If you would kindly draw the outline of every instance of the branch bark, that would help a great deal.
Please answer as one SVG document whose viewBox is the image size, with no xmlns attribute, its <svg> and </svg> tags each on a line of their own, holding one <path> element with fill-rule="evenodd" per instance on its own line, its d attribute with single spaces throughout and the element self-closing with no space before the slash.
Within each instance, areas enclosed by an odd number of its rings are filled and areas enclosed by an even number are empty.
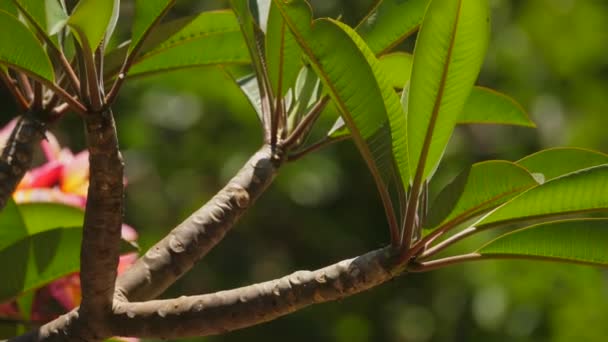
<svg viewBox="0 0 608 342">
<path fill-rule="evenodd" d="M 153 247 L 132 266 L 118 278 L 116 289 L 118 297 L 134 301 L 138 301 L 156 298 L 220 242 L 228 231 L 270 184 L 276 175 L 279 167 L 284 161 L 284 153 L 279 149 L 272 149 L 269 145 L 265 145 L 253 155 L 233 179 L 208 202 L 179 225 Z"/>
<path fill-rule="evenodd" d="M 102 325 L 107 319 L 103 319 L 112 313 L 112 305 L 120 251 L 120 235 L 123 218 L 123 162 L 119 149 L 114 120 L 111 109 L 103 112 L 86 114 L 85 123 L 88 149 L 90 154 L 89 159 L 90 184 L 88 190 L 81 251 L 81 270 L 80 274 L 82 291 L 82 299 L 80 314 L 88 317 L 87 321 L 91 326 L 91 332 L 101 333 L 108 328 Z"/>
<path fill-rule="evenodd" d="M 43 139 L 46 129 L 46 123 L 34 113 L 28 112 L 19 118 L 2 152 L 0 159 L 0 210 L 2 210 L 10 197 L 27 171 L 29 170 L 31 166 L 34 147 Z"/>
</svg>

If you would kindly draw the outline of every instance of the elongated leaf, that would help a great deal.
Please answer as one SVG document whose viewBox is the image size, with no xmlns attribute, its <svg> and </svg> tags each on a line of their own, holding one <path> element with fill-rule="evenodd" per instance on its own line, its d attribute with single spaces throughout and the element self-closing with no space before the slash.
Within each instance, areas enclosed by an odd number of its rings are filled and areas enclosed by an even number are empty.
<svg viewBox="0 0 608 342">
<path fill-rule="evenodd" d="M 604 164 L 608 164 L 608 155 L 595 151 L 576 148 L 552 148 L 535 153 L 516 162 L 533 173 L 542 174 L 546 182 L 547 181 L 572 172 Z"/>
<path fill-rule="evenodd" d="M 49 35 L 53 35 L 64 26 L 68 18 L 68 17 L 58 0 L 43 0 L 45 4 L 41 4 L 41 0 L 17 0 L 23 11 L 26 11 L 27 13 L 43 31 Z"/>
<path fill-rule="evenodd" d="M 402 52 L 395 52 L 384 55 L 379 59 L 381 67 L 384 71 L 385 74 L 389 76 L 389 80 L 393 88 L 399 90 L 403 89 L 405 85 L 410 79 L 413 62 L 413 56 L 410 54 Z"/>
<path fill-rule="evenodd" d="M 115 4 L 118 3 L 114 0 L 80 0 L 78 4 L 70 16 L 67 23 L 71 27 L 76 31 L 75 35 L 83 47 L 87 42 L 92 52 L 94 51 L 104 38 L 113 18 Z"/>
<path fill-rule="evenodd" d="M 357 28 L 357 31 L 366 42 L 374 53 L 378 55 L 386 53 L 416 30 L 420 24 L 427 6 L 430 0 L 382 0 L 374 11 L 363 20 Z"/>
<path fill-rule="evenodd" d="M 523 168 L 514 163 L 506 161 L 486 161 L 474 165 L 462 173 L 439 194 L 432 206 L 425 227 L 433 228 L 451 221 L 462 221 L 496 207 L 524 191 L 538 184 L 532 175 Z"/>
<path fill-rule="evenodd" d="M 0 11 L 0 64 L 18 68 L 44 79 L 52 82 L 54 79 L 54 71 L 50 61 L 44 50 L 35 36 L 29 29 L 14 16 L 4 11 Z"/>
<path fill-rule="evenodd" d="M 275 94 L 279 94 L 277 87 L 279 82 L 279 74 L 282 74 L 282 83 L 281 96 L 285 94 L 288 89 L 294 85 L 302 65 L 302 52 L 292 33 L 286 25 L 280 13 L 274 4 L 270 7 L 265 44 L 268 67 L 269 78 Z"/>
<path fill-rule="evenodd" d="M 353 137 L 356 144 L 380 187 L 384 187 L 382 179 L 387 179 L 392 168 L 391 151 L 391 143 L 400 174 L 405 180 L 408 176 L 407 157 L 407 149 L 405 133 L 405 119 L 396 95 L 382 71 L 376 58 L 358 35 L 346 25 L 330 19 L 318 19 L 313 24 L 310 9 L 305 1 L 293 1 L 288 4 L 276 0 L 277 6 L 302 49 L 310 59 L 312 65 L 337 106 Z"/>
<path fill-rule="evenodd" d="M 469 96 L 466 102 L 459 120 L 459 124 L 467 124 L 471 123 L 482 124 L 493 124 L 514 125 L 528 127 L 535 127 L 535 123 L 531 121 L 523 108 L 513 99 L 505 95 L 484 87 L 474 87 Z"/>
<path fill-rule="evenodd" d="M 408 133 L 410 164 L 422 181 L 435 171 L 437 166 L 479 72 L 487 48 L 489 35 L 489 12 L 487 0 L 432 0 L 428 8 L 416 43 L 408 103 Z"/>
<path fill-rule="evenodd" d="M 504 223 L 524 221 L 529 219 L 583 212 L 603 210 L 608 209 L 608 165 L 601 165 L 565 175 L 551 180 L 528 190 L 497 209 L 482 220 L 478 227 Z"/>
<path fill-rule="evenodd" d="M 247 98 L 254 109 L 260 121 L 264 120 L 263 119 L 262 115 L 262 102 L 257 80 L 254 74 L 248 75 L 238 80 L 237 79 L 237 83 Z"/>
<path fill-rule="evenodd" d="M 223 64 L 245 64 L 250 62 L 246 46 L 243 40 L 234 14 L 228 11 L 217 11 L 215 12 L 205 12 L 200 14 L 163 43 L 137 59 L 130 72 L 131 76 L 183 68 Z"/>
<path fill-rule="evenodd" d="M 80 243 L 82 236 L 82 228 L 63 228 L 50 230 L 28 236 L 0 250 L 0 269 L 3 275 L 0 284 L 0 303 L 13 298 L 24 292 L 37 288 L 65 275 L 78 271 L 79 266 Z"/>
<path fill-rule="evenodd" d="M 570 220 L 545 223 L 514 231 L 499 237 L 479 249 L 478 253 L 485 255 L 518 256 L 529 258 L 551 259 L 586 264 L 608 266 L 608 219 L 585 219 L 583 220 Z"/>
<path fill-rule="evenodd" d="M 166 11 L 175 1 L 173 0 L 136 0 L 135 5 L 135 13 L 131 38 L 131 43 L 128 48 L 129 52 L 133 50 L 134 47 L 138 45 L 146 33 L 162 16 Z"/>
</svg>

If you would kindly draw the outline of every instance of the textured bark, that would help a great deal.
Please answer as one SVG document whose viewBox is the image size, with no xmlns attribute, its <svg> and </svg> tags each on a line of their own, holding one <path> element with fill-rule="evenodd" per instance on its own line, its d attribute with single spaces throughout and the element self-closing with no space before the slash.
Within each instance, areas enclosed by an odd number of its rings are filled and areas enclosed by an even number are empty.
<svg viewBox="0 0 608 342">
<path fill-rule="evenodd" d="M 218 244 L 233 225 L 248 209 L 273 180 L 279 167 L 284 160 L 283 153 L 265 145 L 256 153 L 252 156 L 234 178 L 208 202 L 184 221 L 153 247 L 122 275 L 118 279 L 116 288 L 118 296 L 133 301 L 138 301 L 156 298 L 160 294 L 193 266 L 197 261 L 208 253 L 214 246 Z"/>
<path fill-rule="evenodd" d="M 299 271 L 279 279 L 235 289 L 211 294 L 137 303 L 117 303 L 111 325 L 114 335 L 165 338 L 174 338 L 220 334 L 269 321 L 314 304 L 332 301 L 351 296 L 379 285 L 393 278 L 398 272 L 389 248 L 370 252 L 354 259 L 349 259 L 315 271 Z"/>
<path fill-rule="evenodd" d="M 89 162 L 90 182 L 88 191 L 81 252 L 81 274 L 82 299 L 80 314 L 88 317 L 87 322 L 90 326 L 90 330 L 101 335 L 107 327 L 103 324 L 111 313 L 120 249 L 120 235 L 123 218 L 123 162 L 119 150 L 114 121 L 111 110 L 109 110 L 102 113 L 90 113 L 85 118 L 85 124 L 89 154 Z"/>
<path fill-rule="evenodd" d="M 0 159 L 0 210 L 2 210 L 24 175 L 31 167 L 33 151 L 35 146 L 44 138 L 46 127 L 46 123 L 32 113 L 27 113 L 19 118 L 2 152 Z"/>
</svg>

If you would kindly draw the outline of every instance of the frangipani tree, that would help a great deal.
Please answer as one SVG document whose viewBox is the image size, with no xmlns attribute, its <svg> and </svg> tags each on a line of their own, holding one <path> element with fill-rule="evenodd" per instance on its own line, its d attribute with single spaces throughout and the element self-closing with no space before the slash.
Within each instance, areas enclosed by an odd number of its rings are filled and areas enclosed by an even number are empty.
<svg viewBox="0 0 608 342">
<path fill-rule="evenodd" d="M 489 42 L 489 12 L 487 0 L 437 0 L 381 1 L 355 28 L 330 18 L 314 19 L 305 0 L 231 1 L 232 10 L 200 13 L 194 17 L 163 21 L 174 1 L 136 1 L 131 41 L 107 52 L 106 45 L 118 19 L 118 1 L 81 0 L 74 8 L 61 1 L 46 0 L 43 7 L 37 1 L 13 0 L 0 13 L 0 61 L 3 79 L 23 113 L 2 153 L 0 204 L 15 206 L 8 200 L 31 163 L 33 150 L 48 126 L 70 111 L 82 116 L 87 134 L 90 183 L 80 239 L 67 239 L 56 226 L 42 233 L 25 226 L 15 235 L 14 222 L 0 227 L 0 233 L 10 237 L 0 251 L 6 260 L 26 260 L 23 275 L 1 288 L 5 300 L 20 297 L 32 289 L 23 284 L 38 284 L 48 265 L 29 262 L 51 253 L 54 260 L 67 260 L 56 264 L 58 277 L 72 270 L 74 259 L 62 255 L 80 249 L 82 306 L 15 340 L 100 340 L 113 336 L 178 338 L 216 334 L 265 322 L 307 306 L 354 295 L 411 272 L 423 272 L 463 262 L 501 258 L 543 259 L 605 266 L 608 262 L 606 220 L 600 215 L 608 206 L 608 156 L 599 152 L 569 148 L 548 149 L 517 161 L 487 161 L 474 164 L 451 182 L 430 204 L 428 190 L 455 125 L 473 123 L 534 126 L 520 106 L 506 95 L 475 85 Z M 126 272 L 117 277 L 123 206 L 123 168 L 111 107 L 128 77 L 205 65 L 220 65 L 244 89 L 260 119 L 264 144 L 222 190 L 137 260 Z M 314 271 L 300 271 L 279 279 L 212 294 L 157 300 L 158 296 L 216 246 L 273 181 L 282 166 L 334 142 L 349 139 L 354 142 L 374 179 L 386 216 L 388 246 Z M 516 228 L 467 254 L 437 258 L 437 253 L 478 232 L 507 226 Z M 306 140 L 320 115 L 331 115 L 330 102 L 340 115 L 324 139 L 310 144 Z M 391 51 L 399 42 L 419 30 L 413 54 Z M 230 66 L 250 64 L 253 74 L 242 77 Z M 66 244 L 49 252 L 50 241 Z M 585 214 L 600 212 L 591 219 Z"/>
</svg>

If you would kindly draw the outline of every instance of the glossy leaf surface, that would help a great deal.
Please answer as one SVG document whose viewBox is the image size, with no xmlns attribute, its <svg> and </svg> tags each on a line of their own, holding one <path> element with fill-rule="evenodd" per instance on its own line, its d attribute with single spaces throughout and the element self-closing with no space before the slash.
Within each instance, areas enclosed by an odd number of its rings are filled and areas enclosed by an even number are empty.
<svg viewBox="0 0 608 342">
<path fill-rule="evenodd" d="M 608 155 L 595 151 L 576 148 L 552 148 L 535 153 L 516 162 L 533 173 L 542 174 L 545 181 L 576 171 L 604 164 L 608 164 Z"/>
</svg>

